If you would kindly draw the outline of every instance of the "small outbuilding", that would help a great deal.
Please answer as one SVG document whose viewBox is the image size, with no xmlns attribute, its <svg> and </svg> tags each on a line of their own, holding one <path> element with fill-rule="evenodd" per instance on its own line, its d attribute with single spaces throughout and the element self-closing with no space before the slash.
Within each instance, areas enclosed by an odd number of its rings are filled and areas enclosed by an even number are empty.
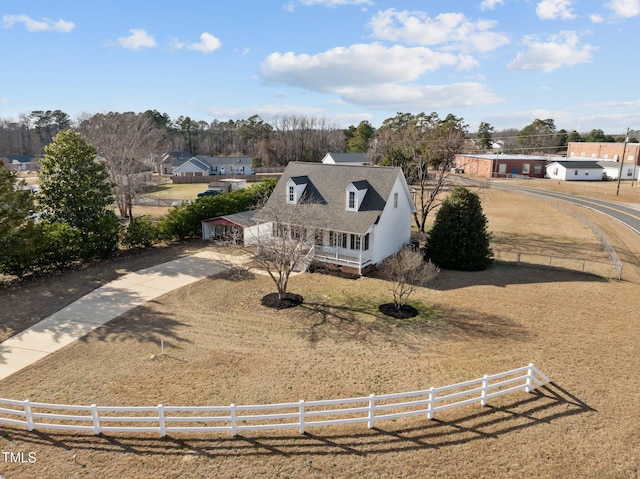
<svg viewBox="0 0 640 479">
<path fill-rule="evenodd" d="M 601 181 L 603 177 L 604 168 L 595 161 L 574 161 L 569 160 L 565 161 L 555 161 L 547 165 L 547 176 L 551 179 L 556 179 L 566 181 Z"/>
<path fill-rule="evenodd" d="M 257 244 L 261 225 L 254 221 L 254 216 L 258 210 L 252 210 L 244 212 L 222 216 L 205 220 L 202 223 L 202 239 L 218 241 L 245 246 Z M 266 227 L 262 225 L 263 231 Z"/>
</svg>

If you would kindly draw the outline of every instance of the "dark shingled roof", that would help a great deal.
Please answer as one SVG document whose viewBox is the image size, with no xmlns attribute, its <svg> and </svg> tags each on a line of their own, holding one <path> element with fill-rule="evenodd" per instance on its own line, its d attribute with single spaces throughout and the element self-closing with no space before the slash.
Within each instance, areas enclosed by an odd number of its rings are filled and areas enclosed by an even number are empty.
<svg viewBox="0 0 640 479">
<path fill-rule="evenodd" d="M 548 165 L 547 168 L 553 163 L 557 163 L 568 169 L 603 169 L 603 167 L 598 164 L 597 160 L 590 161 L 586 160 L 582 161 L 572 161 L 568 160 L 566 161 L 556 161 Z"/>
<path fill-rule="evenodd" d="M 307 177 L 308 181 L 302 200 L 303 206 L 310 209 L 311 218 L 320 218 L 322 224 L 313 226 L 344 232 L 363 234 L 378 220 L 390 195 L 396 180 L 402 173 L 401 169 L 396 167 L 376 167 L 312 163 L 290 162 L 276 186 L 264 209 L 293 208 L 297 207 L 286 203 L 286 180 Z M 358 188 L 365 186 L 367 191 L 359 211 L 346 211 L 346 189 L 352 183 Z M 256 219 L 269 221 L 270 219 L 266 213 L 257 213 Z"/>
</svg>

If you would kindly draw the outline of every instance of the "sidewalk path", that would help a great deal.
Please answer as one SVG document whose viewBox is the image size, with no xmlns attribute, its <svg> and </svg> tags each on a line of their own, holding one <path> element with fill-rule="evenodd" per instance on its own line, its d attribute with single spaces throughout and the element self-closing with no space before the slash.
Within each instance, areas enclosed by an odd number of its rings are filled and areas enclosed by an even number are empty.
<svg viewBox="0 0 640 479">
<path fill-rule="evenodd" d="M 246 261 L 246 257 L 219 254 L 211 251 L 204 251 L 194 255 L 161 264 L 125 275 L 97 289 L 27 329 L 17 334 L 0 344 L 0 380 L 43 358 L 82 337 L 120 315 L 142 304 L 173 290 L 218 273 L 226 268 L 242 264 Z"/>
</svg>

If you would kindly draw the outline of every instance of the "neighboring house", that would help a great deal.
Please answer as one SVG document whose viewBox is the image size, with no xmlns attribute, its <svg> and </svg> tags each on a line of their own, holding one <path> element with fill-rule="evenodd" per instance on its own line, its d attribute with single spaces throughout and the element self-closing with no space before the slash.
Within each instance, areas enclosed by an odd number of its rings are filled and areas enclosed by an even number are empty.
<svg viewBox="0 0 640 479">
<path fill-rule="evenodd" d="M 226 241 L 245 246 L 247 246 L 257 243 L 259 235 L 260 225 L 253 219 L 257 210 L 251 210 L 249 211 L 209 219 L 202 222 L 202 240 L 209 240 Z"/>
<path fill-rule="evenodd" d="M 551 162 L 547 167 L 547 177 L 567 181 L 599 181 L 606 177 L 609 179 L 618 179 L 620 172 L 621 163 L 614 161 L 580 160 L 566 160 Z M 634 164 L 626 163 L 622 165 L 622 179 L 629 179 L 633 178 Z"/>
<path fill-rule="evenodd" d="M 454 162 L 456 171 L 462 171 L 468 174 L 492 178 L 504 178 L 516 175 L 540 178 L 545 177 L 545 168 L 548 158 L 543 156 L 500 154 L 483 154 L 481 155 L 456 155 Z"/>
<path fill-rule="evenodd" d="M 8 155 L 0 155 L 0 160 L 6 163 L 10 170 L 21 171 L 31 171 L 39 169 L 40 159 L 40 155 L 18 155 L 10 154 Z"/>
<path fill-rule="evenodd" d="M 172 175 L 174 169 L 181 165 L 193 157 L 190 153 L 183 151 L 171 151 L 173 152 L 168 152 L 163 155 L 160 165 L 160 170 L 158 173 L 166 175 Z"/>
<path fill-rule="evenodd" d="M 223 175 L 253 175 L 252 158 L 248 157 L 213 157 L 202 155 L 198 155 L 184 162 L 173 170 L 173 174 L 177 176 L 200 176 Z"/>
<path fill-rule="evenodd" d="M 603 177 L 604 168 L 594 161 L 556 161 L 547 165 L 547 176 L 551 179 L 556 179 L 566 181 L 600 181 Z"/>
<path fill-rule="evenodd" d="M 324 164 L 351 165 L 354 166 L 368 166 L 372 165 L 372 163 L 365 153 L 327 153 L 321 161 Z"/>
<path fill-rule="evenodd" d="M 297 234 L 303 229 L 314 244 L 310 253 L 312 262 L 353 273 L 362 274 L 411 242 L 412 215 L 416 209 L 401 168 L 391 167 L 354 166 L 290 162 L 284 172 L 263 210 L 256 214 L 255 220 L 271 223 L 270 235 Z M 307 225 L 273 224 L 273 219 L 265 212 L 283 210 L 301 207 L 310 213 Z"/>
</svg>

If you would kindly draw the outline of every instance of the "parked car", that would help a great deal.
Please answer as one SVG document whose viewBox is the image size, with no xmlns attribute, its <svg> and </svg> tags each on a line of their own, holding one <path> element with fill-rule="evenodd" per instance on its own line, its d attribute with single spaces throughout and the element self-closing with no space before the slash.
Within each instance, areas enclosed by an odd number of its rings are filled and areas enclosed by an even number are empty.
<svg viewBox="0 0 640 479">
<path fill-rule="evenodd" d="M 220 193 L 218 190 L 210 189 L 208 189 L 204 191 L 197 194 L 197 197 L 199 197 L 214 196 Z"/>
</svg>

